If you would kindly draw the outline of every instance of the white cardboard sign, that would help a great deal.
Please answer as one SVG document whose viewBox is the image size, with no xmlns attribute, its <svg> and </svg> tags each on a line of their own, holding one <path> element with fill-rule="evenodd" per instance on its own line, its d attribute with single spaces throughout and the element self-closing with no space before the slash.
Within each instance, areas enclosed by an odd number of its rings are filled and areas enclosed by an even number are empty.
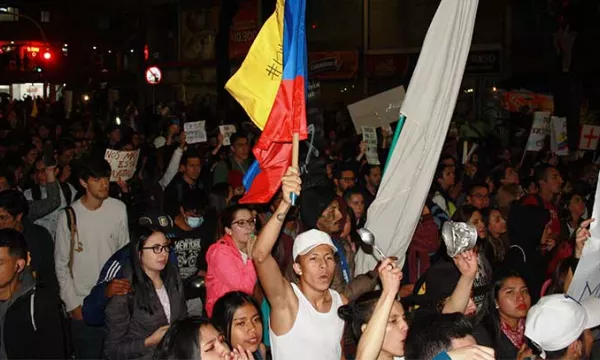
<svg viewBox="0 0 600 360">
<path fill-rule="evenodd" d="M 362 126 L 361 128 L 363 139 L 367 144 L 367 150 L 365 155 L 368 163 L 371 165 L 380 165 L 377 149 L 377 135 L 376 128 L 368 126 Z"/>
<path fill-rule="evenodd" d="M 362 126 L 377 128 L 398 121 L 400 116 L 400 109 L 405 97 L 405 90 L 403 86 L 400 86 L 359 101 L 347 107 L 354 123 L 356 131 L 360 134 L 362 130 Z"/>
<path fill-rule="evenodd" d="M 526 151 L 533 151 L 535 152 L 540 151 L 544 148 L 545 139 L 548 134 L 550 116 L 550 112 L 535 112 L 531 130 L 526 147 Z"/>
<path fill-rule="evenodd" d="M 189 144 L 193 144 L 207 141 L 207 134 L 205 128 L 205 121 L 198 121 L 194 122 L 188 122 L 184 124 L 184 130 L 186 134 L 186 142 Z"/>
<path fill-rule="evenodd" d="M 234 125 L 223 125 L 219 126 L 220 131 L 223 136 L 223 145 L 226 146 L 232 145 L 230 143 L 230 138 L 236 131 L 236 129 Z"/>
<path fill-rule="evenodd" d="M 126 181 L 133 177 L 134 173 L 135 173 L 139 156 L 140 150 L 132 151 L 120 151 L 111 149 L 107 149 L 105 153 L 105 158 L 109 163 L 111 167 L 111 172 L 110 181 L 117 181 L 120 179 Z"/>
</svg>

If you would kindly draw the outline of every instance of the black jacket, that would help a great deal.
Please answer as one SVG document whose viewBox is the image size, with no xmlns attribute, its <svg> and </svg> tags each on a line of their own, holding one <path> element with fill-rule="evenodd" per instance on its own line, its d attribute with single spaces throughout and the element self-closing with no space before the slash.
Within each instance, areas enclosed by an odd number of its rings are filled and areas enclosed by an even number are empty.
<svg viewBox="0 0 600 360">
<path fill-rule="evenodd" d="M 23 274 L 24 278 L 17 292 L 11 300 L 0 303 L 0 318 L 2 322 L 2 348 L 5 354 L 0 353 L 0 359 L 5 355 L 9 359 L 61 359 L 65 357 L 63 330 L 61 318 L 60 305 L 53 290 L 45 286 L 36 284 L 28 267 Z"/>
<path fill-rule="evenodd" d="M 182 174 L 177 174 L 163 192 L 163 208 L 165 213 L 173 217 L 180 213 L 180 207 L 184 200 L 188 195 L 191 192 L 203 189 L 202 183 L 198 181 L 193 185 L 188 184 L 183 178 Z"/>
<path fill-rule="evenodd" d="M 104 354 L 106 359 L 114 360 L 121 359 L 152 359 L 155 347 L 145 347 L 144 340 L 160 327 L 169 324 L 157 294 L 155 292 L 150 295 L 153 307 L 158 309 L 151 314 L 139 308 L 132 294 L 120 296 L 115 296 L 110 300 L 105 313 L 105 323 L 107 330 L 107 335 L 104 345 Z M 167 292 L 169 296 L 171 313 L 171 323 L 183 318 L 187 315 L 187 311 L 181 279 L 177 275 L 177 283 L 171 282 L 167 288 Z M 131 269 L 129 264 L 124 270 L 125 277 L 130 279 Z M 175 266 L 170 264 L 166 266 Z"/>
<path fill-rule="evenodd" d="M 22 233 L 25 239 L 29 253 L 31 257 L 30 265 L 32 270 L 39 285 L 43 285 L 49 288 L 49 290 L 53 289 L 56 293 L 57 299 L 59 296 L 59 288 L 55 270 L 54 255 L 54 241 L 48 230 L 41 226 L 34 224 L 30 219 L 23 217 L 22 221 L 23 229 Z"/>
</svg>

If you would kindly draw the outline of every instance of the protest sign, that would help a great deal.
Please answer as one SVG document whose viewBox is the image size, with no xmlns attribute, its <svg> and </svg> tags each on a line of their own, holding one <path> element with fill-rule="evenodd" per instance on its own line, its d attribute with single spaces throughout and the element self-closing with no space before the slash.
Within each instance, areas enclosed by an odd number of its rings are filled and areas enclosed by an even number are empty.
<svg viewBox="0 0 600 360">
<path fill-rule="evenodd" d="M 550 112 L 535 112 L 531 130 L 526 147 L 526 151 L 539 151 L 543 149 L 545 141 L 545 139 L 548 134 L 548 126 L 550 118 Z"/>
<path fill-rule="evenodd" d="M 576 270 L 568 290 L 567 294 L 576 300 L 581 301 L 587 298 L 592 297 L 600 298 L 600 222 L 597 220 L 591 223 L 590 229 L 591 237 L 586 241 Z M 596 219 L 600 219 L 600 191 L 596 191 L 594 205 L 592 214 L 592 218 Z M 600 186 L 600 179 L 597 185 Z"/>
<path fill-rule="evenodd" d="M 120 151 L 111 149 L 107 149 L 105 153 L 105 158 L 109 163 L 111 167 L 111 172 L 110 181 L 125 180 L 132 178 L 136 170 L 140 150 L 132 151 Z"/>
<path fill-rule="evenodd" d="M 232 145 L 230 143 L 230 138 L 236 131 L 236 129 L 234 125 L 223 125 L 219 126 L 220 131 L 223 136 L 223 145 L 226 146 Z"/>
<path fill-rule="evenodd" d="M 598 141 L 600 138 L 600 126 L 597 126 L 585 124 L 582 127 L 579 144 L 579 150 L 596 150 L 598 146 Z"/>
<path fill-rule="evenodd" d="M 400 108 L 404 100 L 405 90 L 403 86 L 400 86 L 381 93 L 347 106 L 354 123 L 356 131 L 360 134 L 362 130 L 361 126 L 376 128 L 399 121 Z"/>
<path fill-rule="evenodd" d="M 367 142 L 367 149 L 365 154 L 367 161 L 370 165 L 380 165 L 377 148 L 377 135 L 376 128 L 367 126 L 362 126 L 361 129 L 363 137 L 363 141 Z"/>
<path fill-rule="evenodd" d="M 567 140 L 567 128 L 566 130 L 567 122 L 565 117 L 558 117 L 552 116 L 550 125 L 551 127 L 551 151 L 560 156 L 565 156 L 569 155 L 569 152 Z"/>
<path fill-rule="evenodd" d="M 198 121 L 194 122 L 189 122 L 184 124 L 184 130 L 186 134 L 186 142 L 189 144 L 193 144 L 207 141 L 207 134 L 205 128 L 205 121 Z"/>
</svg>

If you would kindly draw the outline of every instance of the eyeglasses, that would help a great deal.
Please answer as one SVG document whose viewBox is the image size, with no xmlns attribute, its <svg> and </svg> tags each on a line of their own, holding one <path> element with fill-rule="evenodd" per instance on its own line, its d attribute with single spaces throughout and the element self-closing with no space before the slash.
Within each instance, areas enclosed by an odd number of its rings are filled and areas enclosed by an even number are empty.
<svg viewBox="0 0 600 360">
<path fill-rule="evenodd" d="M 249 226 L 255 226 L 256 222 L 256 218 L 253 218 L 249 219 L 242 219 L 231 223 L 232 227 L 233 225 L 237 225 L 242 228 L 246 228 Z"/>
<path fill-rule="evenodd" d="M 142 247 L 142 250 L 151 250 L 155 253 L 153 254 L 159 254 L 163 252 L 164 250 L 166 253 L 170 253 L 172 250 L 172 249 L 171 245 L 162 245 L 162 246 L 157 244 L 151 247 Z"/>
</svg>

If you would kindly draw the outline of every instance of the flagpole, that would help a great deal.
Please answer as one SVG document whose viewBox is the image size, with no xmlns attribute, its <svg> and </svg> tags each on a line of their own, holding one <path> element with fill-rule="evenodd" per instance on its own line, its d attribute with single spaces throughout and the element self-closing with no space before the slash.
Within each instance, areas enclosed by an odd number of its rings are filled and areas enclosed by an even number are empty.
<svg viewBox="0 0 600 360">
<path fill-rule="evenodd" d="M 294 132 L 293 134 L 292 151 L 292 167 L 299 169 L 299 141 L 300 141 L 298 132 Z M 297 196 L 294 192 L 290 194 L 292 206 L 296 206 L 295 205 L 297 199 Z"/>
</svg>

